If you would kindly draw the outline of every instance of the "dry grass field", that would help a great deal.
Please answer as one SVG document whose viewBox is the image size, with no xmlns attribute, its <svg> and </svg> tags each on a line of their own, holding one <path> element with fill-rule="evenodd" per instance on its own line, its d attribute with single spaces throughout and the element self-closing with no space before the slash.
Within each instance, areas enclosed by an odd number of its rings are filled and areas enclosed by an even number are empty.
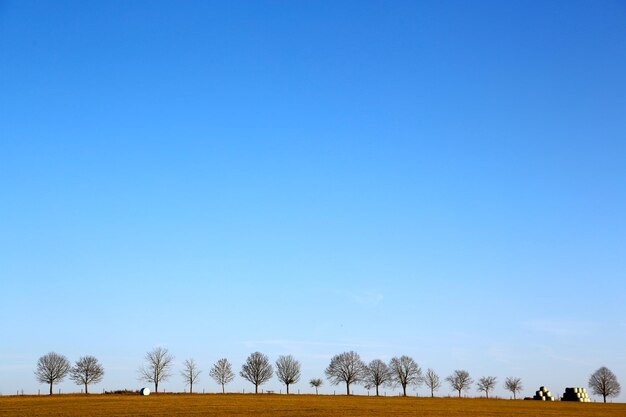
<svg viewBox="0 0 626 417">
<path fill-rule="evenodd" d="M 357 397 L 301 395 L 243 395 L 237 394 L 217 395 L 213 394 L 201 395 L 165 394 L 146 397 L 123 395 L 97 395 L 11 396 L 0 397 L 0 416 L 151 416 L 321 416 L 325 417 L 408 416 L 432 417 L 437 416 L 474 416 L 478 417 L 501 416 L 520 416 L 529 417 L 552 416 L 582 417 L 607 416 L 626 416 L 626 404 L 579 403 L 499 400 L 444 398 Z"/>
</svg>

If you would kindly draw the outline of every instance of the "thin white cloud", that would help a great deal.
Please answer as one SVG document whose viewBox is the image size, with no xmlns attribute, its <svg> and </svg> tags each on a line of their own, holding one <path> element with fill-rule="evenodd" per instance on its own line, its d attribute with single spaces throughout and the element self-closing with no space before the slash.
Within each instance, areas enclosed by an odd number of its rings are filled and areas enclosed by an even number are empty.
<svg viewBox="0 0 626 417">
<path fill-rule="evenodd" d="M 374 291 L 367 291 L 363 292 L 351 294 L 351 297 L 355 303 L 366 306 L 375 307 L 382 303 L 384 297 L 382 293 Z"/>
<path fill-rule="evenodd" d="M 533 320 L 524 322 L 521 324 L 528 330 L 543 333 L 547 333 L 557 337 L 574 337 L 589 336 L 593 334 L 602 324 L 590 321 L 580 320 L 570 320 L 566 321 L 552 320 Z"/>
<path fill-rule="evenodd" d="M 558 353 L 552 346 L 544 345 L 531 345 L 539 350 L 539 355 L 544 359 L 557 361 L 562 362 L 573 365 L 576 367 L 585 366 L 591 366 L 594 365 L 583 356 L 581 355 L 565 355 L 562 353 Z"/>
<path fill-rule="evenodd" d="M 243 341 L 242 344 L 248 348 L 253 348 L 263 346 L 275 346 L 283 348 L 332 348 L 355 349 L 403 349 L 407 347 L 382 343 L 354 342 L 347 341 L 341 342 L 323 342 L 303 340 L 285 339 L 267 339 L 265 340 L 259 340 Z"/>
<path fill-rule="evenodd" d="M 29 370 L 33 369 L 33 368 L 32 364 L 1 364 L 0 367 L 0 371 L 22 370 Z"/>
<path fill-rule="evenodd" d="M 509 364 L 513 363 L 516 356 L 516 354 L 507 349 L 499 347 L 492 347 L 487 350 L 486 355 L 488 357 L 493 361 L 505 364 Z"/>
<path fill-rule="evenodd" d="M 470 352 L 466 348 L 458 346 L 453 346 L 448 349 L 450 353 L 450 356 L 455 360 L 460 361 L 464 361 L 468 359 L 472 356 Z"/>
<path fill-rule="evenodd" d="M 374 307 L 378 306 L 383 302 L 385 298 L 383 293 L 377 290 L 332 290 L 328 292 L 334 296 L 348 301 L 354 304 L 366 307 Z"/>
</svg>

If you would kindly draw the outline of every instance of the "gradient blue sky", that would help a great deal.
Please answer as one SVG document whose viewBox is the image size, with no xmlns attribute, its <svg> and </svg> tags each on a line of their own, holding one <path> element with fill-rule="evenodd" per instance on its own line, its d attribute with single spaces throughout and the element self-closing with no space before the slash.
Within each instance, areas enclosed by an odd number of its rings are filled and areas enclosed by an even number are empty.
<svg viewBox="0 0 626 417">
<path fill-rule="evenodd" d="M 104 381 L 93 390 L 141 387 L 136 373 L 145 352 L 160 344 L 177 356 L 176 375 L 161 388 L 181 391 L 180 362 L 193 356 L 205 371 L 197 389 L 218 390 L 207 371 L 217 359 L 226 355 L 238 371 L 247 354 L 259 349 L 275 360 L 279 354 L 293 354 L 303 363 L 303 381 L 294 387 L 310 393 L 308 378 L 321 377 L 331 355 L 353 349 L 366 360 L 408 354 L 443 377 L 462 367 L 475 376 L 522 376 L 527 396 L 543 385 L 560 394 L 566 386 L 585 386 L 591 372 L 608 365 L 626 385 L 626 5 L 621 1 L 451 2 L 280 1 L 276 2 L 0 1 L 0 317 L 0 393 L 37 392 L 33 371 L 38 357 L 52 349 L 74 360 L 87 353 L 97 356 L 107 369 Z M 230 390 L 251 389 L 252 385 L 237 377 Z M 67 380 L 58 386 L 64 391 L 81 389 Z M 275 378 L 264 389 L 281 389 Z M 495 394 L 509 397 L 500 384 Z M 320 391 L 333 393 L 328 383 Z"/>
</svg>

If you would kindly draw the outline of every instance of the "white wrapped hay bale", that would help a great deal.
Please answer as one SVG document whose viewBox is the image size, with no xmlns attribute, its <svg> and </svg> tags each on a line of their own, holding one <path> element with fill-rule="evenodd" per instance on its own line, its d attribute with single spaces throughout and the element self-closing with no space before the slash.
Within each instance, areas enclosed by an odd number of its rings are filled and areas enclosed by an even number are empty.
<svg viewBox="0 0 626 417">
<path fill-rule="evenodd" d="M 149 396 L 151 392 L 149 388 L 144 388 L 146 387 L 140 389 L 140 395 L 145 396 Z"/>
<path fill-rule="evenodd" d="M 585 388 L 579 387 L 569 387 L 565 389 L 565 392 L 562 398 L 562 401 L 585 402 L 590 402 L 588 395 Z"/>
<path fill-rule="evenodd" d="M 542 385 L 533 397 L 534 400 L 545 401 L 553 401 L 554 399 L 551 394 L 547 387 L 543 386 Z"/>
</svg>

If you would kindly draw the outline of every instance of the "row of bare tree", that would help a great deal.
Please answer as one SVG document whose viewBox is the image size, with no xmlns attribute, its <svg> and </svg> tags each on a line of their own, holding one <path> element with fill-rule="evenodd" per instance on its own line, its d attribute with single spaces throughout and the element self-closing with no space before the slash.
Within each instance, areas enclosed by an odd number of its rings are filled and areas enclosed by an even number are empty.
<svg viewBox="0 0 626 417">
<path fill-rule="evenodd" d="M 432 398 L 442 385 L 442 381 L 436 372 L 430 368 L 423 374 L 421 369 L 414 359 L 408 356 L 393 357 L 388 364 L 379 359 L 372 360 L 368 365 L 362 361 L 356 352 L 350 351 L 334 356 L 331 360 L 330 364 L 325 371 L 327 377 L 332 384 L 346 383 L 346 394 L 350 396 L 350 384 L 362 384 L 368 389 L 374 388 L 377 396 L 379 395 L 379 386 L 400 386 L 405 397 L 407 394 L 407 387 L 412 386 L 418 387 L 424 384 L 429 388 Z M 452 375 L 445 378 L 453 390 L 457 391 L 460 397 L 464 391 L 468 391 L 474 381 L 466 370 L 455 370 Z M 497 377 L 481 377 L 477 383 L 478 390 L 484 392 L 487 398 L 496 385 Z M 514 398 L 523 389 L 520 378 L 506 378 L 505 387 L 513 393 Z"/>
<path fill-rule="evenodd" d="M 333 356 L 324 374 L 332 385 L 345 384 L 347 396 L 351 394 L 350 385 L 360 384 L 368 389 L 375 389 L 377 397 L 381 386 L 398 386 L 402 388 L 402 395 L 407 396 L 407 387 L 425 385 L 429 388 L 432 398 L 442 385 L 440 377 L 430 367 L 423 375 L 421 368 L 413 358 L 405 355 L 393 358 L 387 363 L 379 359 L 374 359 L 368 364 L 362 361 L 358 353 L 350 351 Z M 35 373 L 39 382 L 49 384 L 51 396 L 54 383 L 62 381 L 67 374 L 77 385 L 83 385 L 88 394 L 88 385 L 101 382 L 105 370 L 94 356 L 83 356 L 72 366 L 65 356 L 50 352 L 39 359 Z M 285 385 L 287 394 L 291 385 L 299 382 L 301 375 L 301 364 L 291 355 L 280 355 L 275 363 L 276 371 L 267 356 L 259 352 L 254 352 L 248 356 L 239 373 L 241 377 L 253 384 L 257 393 L 260 386 L 269 381 L 274 374 L 281 383 Z M 171 377 L 174 358 L 166 348 L 157 347 L 146 354 L 144 364 L 139 370 L 139 379 L 154 384 L 155 392 L 158 392 L 159 384 Z M 616 376 L 607 367 L 602 367 L 592 374 L 589 380 L 589 386 L 594 394 L 603 396 L 605 403 L 607 398 L 619 395 L 621 388 Z M 235 375 L 227 358 L 221 358 L 211 367 L 209 374 L 222 388 L 224 394 L 226 385 L 234 379 Z M 461 398 L 463 392 L 469 391 L 474 381 L 466 370 L 456 370 L 444 379 Z M 191 393 L 201 373 L 194 359 L 188 359 L 183 362 L 181 374 Z M 487 398 L 496 386 L 497 378 L 493 376 L 485 376 L 476 381 L 477 390 L 484 393 Z M 505 380 L 504 387 L 516 398 L 523 388 L 520 378 L 510 377 Z M 317 390 L 324 382 L 319 378 L 313 378 L 308 383 Z"/>
<path fill-rule="evenodd" d="M 39 358 L 35 372 L 36 377 L 39 382 L 49 384 L 50 395 L 53 395 L 53 384 L 61 381 L 69 374 L 71 379 L 78 385 L 83 385 L 86 393 L 88 393 L 88 385 L 95 384 L 101 381 L 104 375 L 104 368 L 94 356 L 83 356 L 72 366 L 69 360 L 65 356 L 51 352 Z"/>
</svg>

